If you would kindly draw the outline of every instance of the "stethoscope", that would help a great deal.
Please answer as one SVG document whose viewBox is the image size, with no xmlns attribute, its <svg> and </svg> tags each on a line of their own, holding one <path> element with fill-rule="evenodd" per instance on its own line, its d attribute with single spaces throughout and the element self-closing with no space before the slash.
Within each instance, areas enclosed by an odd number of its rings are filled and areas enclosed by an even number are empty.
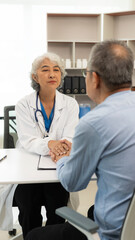
<svg viewBox="0 0 135 240">
<path fill-rule="evenodd" d="M 36 122 L 38 123 L 37 113 L 40 112 L 44 120 L 44 117 L 42 112 L 38 107 L 38 100 L 39 92 L 37 92 L 36 101 L 36 105 L 35 118 Z"/>
<path fill-rule="evenodd" d="M 43 138 L 48 137 L 49 137 L 48 133 L 46 129 L 46 126 L 45 129 L 45 133 L 42 132 L 40 125 L 38 122 L 37 113 L 39 112 L 41 114 L 43 118 L 43 123 L 44 121 L 44 117 L 42 112 L 38 107 L 38 102 L 39 92 L 37 92 L 36 101 L 36 106 L 35 115 L 35 119 L 37 123 L 42 134 L 43 134 Z M 44 125 L 45 126 L 45 122 Z"/>
</svg>

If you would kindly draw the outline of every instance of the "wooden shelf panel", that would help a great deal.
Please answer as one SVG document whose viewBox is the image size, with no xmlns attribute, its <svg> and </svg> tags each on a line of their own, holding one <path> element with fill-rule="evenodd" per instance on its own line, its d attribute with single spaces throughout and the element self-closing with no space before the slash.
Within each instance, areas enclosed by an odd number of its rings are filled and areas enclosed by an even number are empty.
<svg viewBox="0 0 135 240">
<path fill-rule="evenodd" d="M 66 59 L 70 59 L 71 61 L 71 65 L 73 70 L 73 66 L 76 66 L 76 63 L 77 59 L 89 59 L 89 55 L 92 47 L 93 47 L 95 43 L 86 42 L 88 43 L 76 42 L 74 47 L 72 42 L 61 42 L 57 41 L 51 42 L 49 40 L 48 45 L 48 51 L 50 52 L 54 52 L 59 55 L 65 60 Z M 73 51 L 75 55 L 73 58 Z M 72 63 L 75 62 L 75 64 Z M 75 67 L 74 68 L 75 70 Z"/>
<path fill-rule="evenodd" d="M 49 42 L 48 45 L 48 51 L 50 52 L 54 52 L 59 55 L 64 59 L 71 59 L 72 61 L 72 43 L 70 42 L 57 42 L 53 43 Z"/>
<path fill-rule="evenodd" d="M 134 68 L 132 81 L 132 86 L 135 86 L 135 70 Z"/>
<path fill-rule="evenodd" d="M 134 61 L 135 59 L 135 40 L 129 40 L 128 42 L 127 40 L 127 45 L 130 47 L 134 54 Z"/>
<path fill-rule="evenodd" d="M 95 17 L 100 16 L 100 13 L 94 14 L 85 14 L 71 13 L 73 14 L 69 13 L 48 13 L 47 16 L 50 17 Z"/>
<path fill-rule="evenodd" d="M 51 43 L 76 43 L 85 44 L 83 43 L 88 44 L 94 44 L 99 42 L 101 41 L 83 41 L 79 40 L 81 41 L 77 40 L 73 40 L 75 41 L 69 40 L 49 40 L 46 42 Z"/>
<path fill-rule="evenodd" d="M 88 43 L 90 44 L 86 43 L 88 44 L 82 43 L 76 43 L 75 46 L 75 60 L 80 59 L 87 59 L 88 60 L 89 59 L 89 55 L 91 50 L 94 45 L 94 43 Z"/>
<path fill-rule="evenodd" d="M 123 12 L 120 16 L 120 14 L 111 15 L 113 14 L 105 14 L 104 17 L 104 21 L 103 38 L 106 39 L 112 39 L 110 38 L 117 39 L 135 39 L 135 33 L 134 29 L 135 21 L 135 14 L 133 11 L 132 14 L 123 14 Z"/>
<path fill-rule="evenodd" d="M 109 13 L 105 15 L 116 16 L 121 16 L 130 15 L 134 15 L 135 13 L 135 11 L 127 11 L 123 12 L 119 12 Z"/>
<path fill-rule="evenodd" d="M 48 14 L 47 17 L 47 34 L 48 40 L 51 39 L 59 40 L 60 39 L 64 41 L 66 40 L 66 41 L 70 40 L 75 41 L 79 38 L 79 41 L 99 41 L 101 38 L 100 29 L 101 31 L 101 19 L 100 21 L 101 16 L 99 14 L 95 15 L 83 14 L 82 15 L 74 14 L 66 15 L 68 14 L 56 14 L 52 15 Z"/>
</svg>

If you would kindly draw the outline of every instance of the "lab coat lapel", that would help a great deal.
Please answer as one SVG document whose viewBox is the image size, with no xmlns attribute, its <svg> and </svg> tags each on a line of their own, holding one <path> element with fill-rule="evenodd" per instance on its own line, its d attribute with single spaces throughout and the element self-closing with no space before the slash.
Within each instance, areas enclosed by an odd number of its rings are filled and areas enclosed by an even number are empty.
<svg viewBox="0 0 135 240">
<path fill-rule="evenodd" d="M 65 102 L 63 96 L 63 95 L 56 90 L 56 94 L 55 105 L 54 117 L 51 125 L 51 129 L 50 130 L 54 128 L 52 127 L 55 127 L 56 122 L 57 122 L 61 115 L 61 111 L 65 106 Z"/>
<path fill-rule="evenodd" d="M 43 134 L 45 133 L 45 129 L 44 120 L 42 115 L 41 112 L 38 111 L 36 114 L 38 120 L 38 124 Z M 31 102 L 31 106 L 33 110 L 34 118 L 35 119 L 36 104 L 37 92 L 36 92 L 32 95 Z M 38 109 L 41 110 L 40 100 L 38 96 Z"/>
<path fill-rule="evenodd" d="M 38 110 L 37 114 L 38 122 L 40 128 L 43 134 L 44 132 L 45 134 L 45 126 L 43 117 L 41 113 L 41 112 L 39 112 Z M 39 96 L 38 98 L 38 109 L 41 111 L 41 108 Z"/>
<path fill-rule="evenodd" d="M 41 130 L 44 135 L 45 132 L 45 126 L 43 117 L 41 113 L 39 112 L 37 112 L 38 123 Z M 39 109 L 40 109 L 40 108 L 39 107 Z"/>
</svg>

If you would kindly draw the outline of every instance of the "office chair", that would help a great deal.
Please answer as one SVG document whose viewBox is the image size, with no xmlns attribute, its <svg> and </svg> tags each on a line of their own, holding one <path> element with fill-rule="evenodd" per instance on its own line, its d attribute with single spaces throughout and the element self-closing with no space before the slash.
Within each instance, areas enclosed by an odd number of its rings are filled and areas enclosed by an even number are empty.
<svg viewBox="0 0 135 240">
<path fill-rule="evenodd" d="M 17 139 L 16 122 L 15 110 L 15 106 L 5 106 L 4 109 L 4 141 L 3 148 L 15 148 L 15 146 Z"/>
<path fill-rule="evenodd" d="M 129 205 L 127 210 L 125 218 L 123 224 L 121 232 L 120 240 L 134 240 L 135 238 L 135 229 L 134 225 L 135 221 L 135 189 Z"/>
<path fill-rule="evenodd" d="M 68 207 L 62 207 L 57 209 L 56 210 L 56 214 L 64 218 L 65 219 L 71 224 L 75 227 L 85 235 L 86 235 L 87 239 L 90 240 L 94 240 L 94 237 L 93 239 L 92 234 L 96 233 L 97 229 L 98 229 L 98 225 L 92 220 L 86 217 L 79 213 Z"/>
<path fill-rule="evenodd" d="M 67 207 L 64 207 L 56 209 L 56 214 L 68 220 L 69 223 L 71 224 L 84 234 L 85 234 L 88 240 L 94 240 L 93 234 L 97 232 L 98 226 L 95 222 L 88 218 Z M 120 238 L 120 240 L 135 240 L 135 226 L 134 228 L 135 220 L 135 190 L 134 192 L 130 202 L 129 206 L 127 210 L 123 224 L 121 231 Z"/>
<path fill-rule="evenodd" d="M 11 106 L 5 106 L 4 109 L 4 135 L 3 148 L 15 148 L 15 146 L 18 136 L 17 138 L 16 123 L 15 106 L 13 105 Z M 15 236 L 16 234 L 16 230 L 15 228 L 13 229 L 12 230 L 8 232 L 10 236 Z M 18 236 L 12 238 L 12 240 L 14 239 L 19 240 L 23 239 L 22 238 L 22 234 L 21 234 L 17 235 Z M 13 206 L 15 207 L 16 205 L 14 202 Z"/>
</svg>

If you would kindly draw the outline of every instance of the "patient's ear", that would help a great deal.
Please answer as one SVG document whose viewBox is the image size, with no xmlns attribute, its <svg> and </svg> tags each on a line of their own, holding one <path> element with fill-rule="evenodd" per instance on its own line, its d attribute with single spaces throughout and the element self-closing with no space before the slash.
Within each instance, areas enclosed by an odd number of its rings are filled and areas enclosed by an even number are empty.
<svg viewBox="0 0 135 240">
<path fill-rule="evenodd" d="M 100 79 L 99 75 L 95 72 L 91 73 L 93 74 L 93 82 L 95 89 L 99 88 L 100 86 L 101 79 Z"/>
</svg>

